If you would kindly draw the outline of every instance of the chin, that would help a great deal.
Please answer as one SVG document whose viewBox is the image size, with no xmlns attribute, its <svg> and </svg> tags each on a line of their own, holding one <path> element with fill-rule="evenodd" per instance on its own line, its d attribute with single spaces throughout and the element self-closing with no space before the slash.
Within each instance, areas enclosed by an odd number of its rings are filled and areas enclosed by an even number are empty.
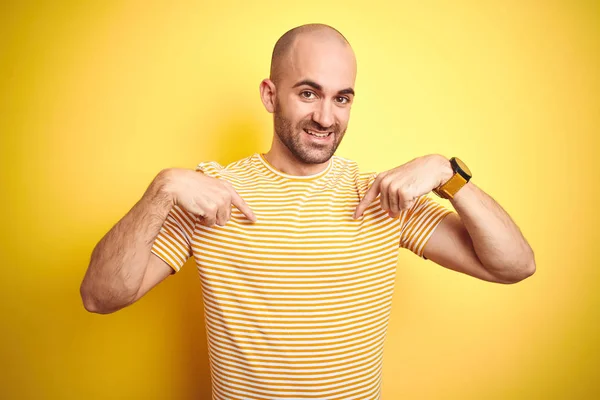
<svg viewBox="0 0 600 400">
<path fill-rule="evenodd" d="M 314 152 L 313 150 L 312 154 L 305 155 L 304 157 L 299 157 L 302 161 L 308 164 L 320 164 L 325 163 L 330 159 L 333 154 L 332 153 L 331 155 L 329 151 L 323 152 Z"/>
</svg>

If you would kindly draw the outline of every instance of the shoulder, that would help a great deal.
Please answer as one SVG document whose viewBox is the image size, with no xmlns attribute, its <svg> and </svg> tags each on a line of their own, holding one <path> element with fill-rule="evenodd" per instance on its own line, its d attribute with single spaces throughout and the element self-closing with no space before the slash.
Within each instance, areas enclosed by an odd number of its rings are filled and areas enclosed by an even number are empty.
<svg viewBox="0 0 600 400">
<path fill-rule="evenodd" d="M 217 174 L 225 168 L 222 165 L 215 161 L 203 161 L 199 163 L 198 163 L 195 169 L 195 170 L 206 174 L 211 175 Z"/>
<path fill-rule="evenodd" d="M 335 155 L 333 155 L 334 161 L 337 166 L 337 168 L 352 176 L 353 179 L 359 183 L 361 182 L 365 182 L 369 184 L 373 182 L 378 172 L 370 171 L 362 171 L 356 161 L 351 159 Z"/>
<path fill-rule="evenodd" d="M 253 155 L 230 163 L 225 166 L 216 161 L 207 161 L 199 162 L 196 167 L 195 170 L 214 177 L 228 176 L 235 175 L 240 172 L 248 170 L 254 164 L 254 160 L 255 156 Z"/>
</svg>

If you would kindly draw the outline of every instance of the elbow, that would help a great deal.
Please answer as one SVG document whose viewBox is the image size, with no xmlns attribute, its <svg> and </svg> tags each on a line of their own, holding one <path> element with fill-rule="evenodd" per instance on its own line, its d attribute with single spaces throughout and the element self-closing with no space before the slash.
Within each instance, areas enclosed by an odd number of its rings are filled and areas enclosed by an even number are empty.
<svg viewBox="0 0 600 400">
<path fill-rule="evenodd" d="M 90 313 L 101 314 L 105 314 L 108 312 L 104 312 L 100 307 L 99 308 L 95 302 L 85 299 L 84 298 L 83 303 L 84 309 Z"/>
<path fill-rule="evenodd" d="M 95 313 L 102 314 L 102 310 L 99 306 L 97 301 L 85 290 L 83 284 L 80 289 L 80 293 L 83 305 L 85 310 L 91 313 Z"/>
<path fill-rule="evenodd" d="M 532 257 L 532 259 L 529 264 L 527 269 L 526 270 L 526 277 L 532 276 L 535 272 L 536 270 L 536 266 L 535 261 Z"/>
<path fill-rule="evenodd" d="M 109 314 L 114 312 L 126 306 L 126 304 L 118 306 L 110 305 L 103 301 L 93 294 L 90 289 L 86 287 L 85 283 L 80 286 L 80 294 L 84 309 L 90 313 L 101 314 Z"/>
<path fill-rule="evenodd" d="M 511 279 L 505 283 L 512 284 L 517 283 L 526 279 L 534 274 L 536 270 L 536 266 L 534 258 L 530 258 L 532 259 L 519 268 L 516 268 L 513 270 L 518 272 L 513 273 Z"/>
<path fill-rule="evenodd" d="M 523 270 L 520 281 L 521 280 L 526 279 L 534 274 L 536 270 L 535 260 L 532 257 L 532 259 L 526 266 Z"/>
<path fill-rule="evenodd" d="M 525 279 L 531 276 L 535 273 L 536 269 L 535 257 L 532 249 L 529 246 L 529 256 L 527 257 L 527 261 L 524 265 L 526 266 L 522 268 L 521 280 Z"/>
<path fill-rule="evenodd" d="M 80 294 L 82 301 L 85 310 L 91 313 L 101 314 L 105 314 L 106 310 L 103 309 L 100 304 L 90 291 L 90 290 L 86 288 L 85 284 L 82 284 L 80 288 Z"/>
<path fill-rule="evenodd" d="M 520 273 L 513 278 L 509 283 L 514 284 L 512 283 L 517 283 L 522 281 L 533 275 L 535 272 L 535 264 L 530 265 L 532 266 L 528 266 L 522 269 Z"/>
</svg>

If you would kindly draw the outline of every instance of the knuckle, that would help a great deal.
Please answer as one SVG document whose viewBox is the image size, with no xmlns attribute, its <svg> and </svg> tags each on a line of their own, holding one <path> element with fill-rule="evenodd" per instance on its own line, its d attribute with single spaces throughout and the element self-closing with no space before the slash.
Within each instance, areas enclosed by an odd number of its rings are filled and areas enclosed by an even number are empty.
<svg viewBox="0 0 600 400">
<path fill-rule="evenodd" d="M 226 201 L 225 200 L 223 196 L 220 196 L 215 199 L 215 210 L 218 210 L 224 206 Z"/>
<path fill-rule="evenodd" d="M 189 207 L 191 213 L 197 217 L 202 217 L 206 214 L 205 213 L 202 208 L 198 207 L 199 206 Z"/>
<path fill-rule="evenodd" d="M 210 227 L 213 223 L 211 219 L 206 217 L 203 217 L 201 220 L 201 224 L 205 226 L 209 226 Z"/>
<path fill-rule="evenodd" d="M 212 214 L 214 215 L 218 209 L 217 204 L 210 202 L 212 203 L 207 204 L 205 207 L 207 213 Z"/>
<path fill-rule="evenodd" d="M 232 200 L 232 196 L 231 193 L 227 192 L 225 192 L 222 198 L 225 204 L 230 204 Z"/>
<path fill-rule="evenodd" d="M 174 168 L 164 168 L 159 171 L 158 175 L 162 177 L 166 177 L 170 175 L 172 173 L 173 169 Z"/>
</svg>

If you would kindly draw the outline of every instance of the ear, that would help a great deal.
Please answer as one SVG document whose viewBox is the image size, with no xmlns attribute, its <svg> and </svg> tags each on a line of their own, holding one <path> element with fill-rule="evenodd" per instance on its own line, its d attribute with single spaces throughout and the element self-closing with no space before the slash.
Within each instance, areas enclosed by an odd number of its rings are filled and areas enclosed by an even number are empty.
<svg viewBox="0 0 600 400">
<path fill-rule="evenodd" d="M 260 92 L 261 99 L 266 109 L 269 113 L 273 113 L 275 108 L 275 104 L 276 88 L 274 83 L 269 79 L 264 79 L 260 84 L 259 88 Z"/>
</svg>

